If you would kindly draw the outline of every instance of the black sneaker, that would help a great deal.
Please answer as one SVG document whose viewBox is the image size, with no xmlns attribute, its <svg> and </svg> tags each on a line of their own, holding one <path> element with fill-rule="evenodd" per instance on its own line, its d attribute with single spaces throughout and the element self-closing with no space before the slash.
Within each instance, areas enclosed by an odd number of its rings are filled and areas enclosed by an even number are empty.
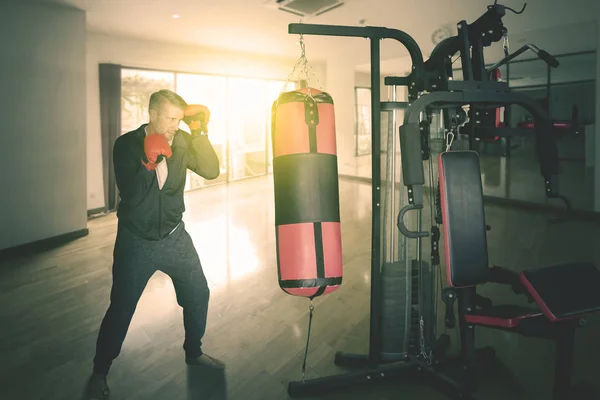
<svg viewBox="0 0 600 400">
<path fill-rule="evenodd" d="M 87 396 L 87 400 L 96 400 L 107 399 L 110 394 L 110 390 L 107 383 L 106 376 L 107 375 L 93 374 L 92 375 L 89 380 L 88 385 Z"/>
<path fill-rule="evenodd" d="M 205 354 L 203 354 L 199 357 L 195 358 L 186 358 L 186 363 L 191 366 L 203 366 L 215 369 L 225 369 L 225 365 L 223 362 Z"/>
</svg>

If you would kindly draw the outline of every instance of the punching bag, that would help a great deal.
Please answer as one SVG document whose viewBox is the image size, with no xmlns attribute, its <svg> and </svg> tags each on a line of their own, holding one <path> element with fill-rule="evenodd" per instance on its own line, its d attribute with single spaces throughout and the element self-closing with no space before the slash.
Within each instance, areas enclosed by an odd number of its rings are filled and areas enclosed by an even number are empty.
<svg viewBox="0 0 600 400">
<path fill-rule="evenodd" d="M 272 135 L 275 220 L 279 288 L 291 295 L 313 298 L 336 291 L 342 283 L 342 255 L 335 125 L 333 100 L 329 94 L 312 88 L 282 93 L 272 106 Z"/>
</svg>

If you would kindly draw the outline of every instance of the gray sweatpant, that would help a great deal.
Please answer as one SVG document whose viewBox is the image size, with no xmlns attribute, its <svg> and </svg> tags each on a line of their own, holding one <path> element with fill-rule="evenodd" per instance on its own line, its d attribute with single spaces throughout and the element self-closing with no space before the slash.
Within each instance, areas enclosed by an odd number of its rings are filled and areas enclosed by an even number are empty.
<svg viewBox="0 0 600 400">
<path fill-rule="evenodd" d="M 114 251 L 113 278 L 109 307 L 102 322 L 97 341 L 94 368 L 95 373 L 107 374 L 114 359 L 118 356 L 139 300 L 151 276 L 158 270 L 170 276 L 173 282 L 178 304 L 183 308 L 183 317 L 185 336 L 183 347 L 187 358 L 195 358 L 202 355 L 201 340 L 205 332 L 209 297 L 209 288 L 196 250 L 183 222 L 167 237 L 158 241 L 149 241 L 137 236 L 125 227 L 119 225 Z"/>
</svg>

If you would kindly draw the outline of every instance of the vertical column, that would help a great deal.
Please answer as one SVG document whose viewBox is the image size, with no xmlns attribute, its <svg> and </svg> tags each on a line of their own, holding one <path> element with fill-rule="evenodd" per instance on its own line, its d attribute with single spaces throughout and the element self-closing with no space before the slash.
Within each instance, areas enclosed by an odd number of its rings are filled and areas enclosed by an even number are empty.
<svg viewBox="0 0 600 400">
<path fill-rule="evenodd" d="M 595 113 L 595 121 L 594 125 L 595 133 L 594 140 L 595 152 L 594 163 L 594 212 L 600 212 L 600 2 L 597 2 L 596 6 L 597 10 L 596 15 L 598 16 L 596 20 L 596 90 Z"/>
</svg>

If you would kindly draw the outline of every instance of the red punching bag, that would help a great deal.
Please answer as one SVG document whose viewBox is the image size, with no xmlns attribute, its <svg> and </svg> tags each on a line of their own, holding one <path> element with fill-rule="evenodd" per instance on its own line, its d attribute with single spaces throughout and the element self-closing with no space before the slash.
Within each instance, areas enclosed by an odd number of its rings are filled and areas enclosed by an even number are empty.
<svg viewBox="0 0 600 400">
<path fill-rule="evenodd" d="M 272 132 L 276 241 L 279 285 L 287 294 L 312 298 L 338 290 L 342 282 L 342 256 L 338 177 L 334 109 L 333 100 L 329 94 L 312 88 L 282 93 L 272 106 Z"/>
</svg>

